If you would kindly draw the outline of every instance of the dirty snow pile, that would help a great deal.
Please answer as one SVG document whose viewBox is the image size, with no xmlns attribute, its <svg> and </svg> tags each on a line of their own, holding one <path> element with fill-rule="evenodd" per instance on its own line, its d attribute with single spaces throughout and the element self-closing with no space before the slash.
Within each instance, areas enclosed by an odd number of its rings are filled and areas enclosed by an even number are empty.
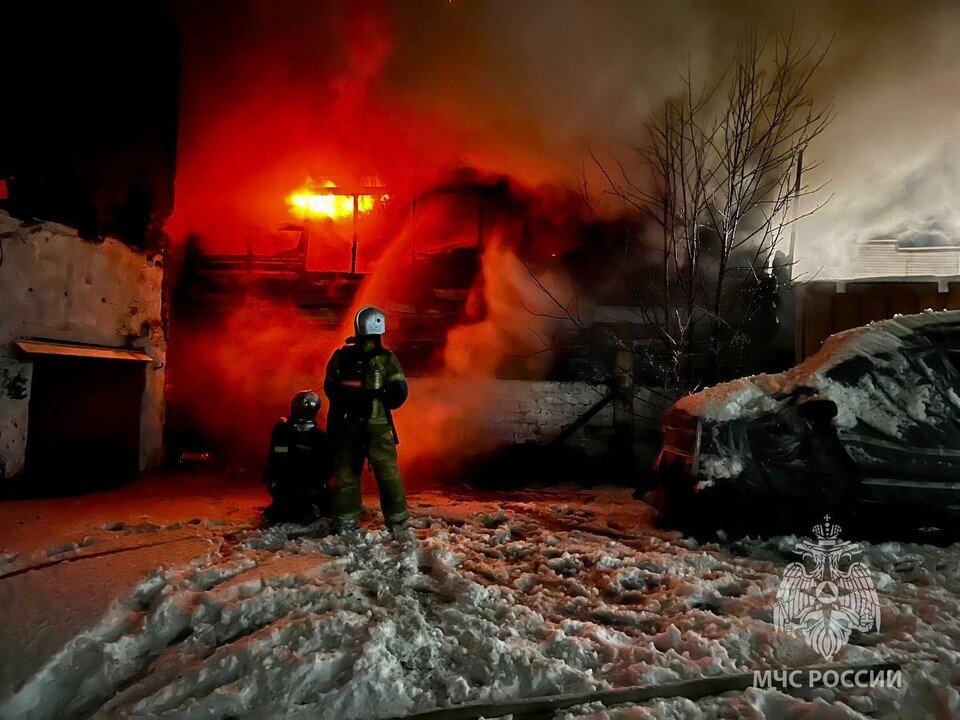
<svg viewBox="0 0 960 720">
<path fill-rule="evenodd" d="M 635 537 L 602 530 L 589 509 L 514 503 L 495 513 L 467 513 L 462 519 L 423 514 L 415 520 L 417 540 L 399 544 L 372 530 L 350 545 L 316 527 L 279 526 L 218 538 L 217 550 L 184 566 L 157 570 L 92 628 L 78 635 L 0 706 L 2 718 L 384 718 L 453 705 L 649 684 L 737 672 L 823 662 L 798 639 L 773 632 L 773 597 L 796 538 L 702 546 L 675 534 L 648 532 Z M 680 699 L 651 702 L 629 708 L 589 705 L 558 712 L 557 718 L 857 718 L 960 717 L 960 570 L 957 549 L 888 544 L 867 546 L 867 562 L 874 571 L 882 603 L 881 633 L 846 648 L 839 660 L 854 664 L 896 659 L 907 663 L 903 689 L 823 691 L 803 701 L 777 692 L 749 690 L 694 702 Z"/>
</svg>

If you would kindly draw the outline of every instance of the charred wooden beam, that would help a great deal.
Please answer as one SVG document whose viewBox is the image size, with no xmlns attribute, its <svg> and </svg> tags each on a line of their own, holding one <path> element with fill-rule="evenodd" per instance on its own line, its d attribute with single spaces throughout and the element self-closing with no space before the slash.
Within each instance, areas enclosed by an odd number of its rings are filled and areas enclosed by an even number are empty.
<svg viewBox="0 0 960 720">
<path fill-rule="evenodd" d="M 613 401 L 620 394 L 618 389 L 614 387 L 596 403 L 564 429 L 551 441 L 550 445 L 561 445 L 573 436 L 577 431 L 583 427 L 605 407 Z"/>
</svg>

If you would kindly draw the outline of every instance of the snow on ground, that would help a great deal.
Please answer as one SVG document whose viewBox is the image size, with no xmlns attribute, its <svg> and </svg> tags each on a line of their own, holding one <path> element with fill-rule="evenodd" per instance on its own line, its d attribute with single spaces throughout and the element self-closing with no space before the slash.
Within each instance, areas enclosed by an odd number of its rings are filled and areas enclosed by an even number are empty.
<svg viewBox="0 0 960 720">
<path fill-rule="evenodd" d="M 0 718 L 384 718 L 463 703 L 578 692 L 822 662 L 801 640 L 774 633 L 771 609 L 783 566 L 793 560 L 794 537 L 710 545 L 643 526 L 643 505 L 622 491 L 580 493 L 520 493 L 511 501 L 420 494 L 414 498 L 416 541 L 397 544 L 372 521 L 359 539 L 349 544 L 318 526 L 239 527 L 228 533 L 206 524 L 208 545 L 200 557 L 155 569 L 90 627 L 78 633 L 18 687 L 1 691 Z M 960 549 L 890 543 L 865 546 L 882 602 L 881 632 L 848 646 L 837 660 L 854 664 L 896 659 L 906 664 L 905 688 L 817 692 L 803 701 L 778 692 L 750 690 L 694 702 L 678 699 L 611 708 L 589 705 L 558 712 L 556 717 L 598 720 L 654 718 L 946 718 L 960 715 Z M 158 540 L 171 531 L 157 526 Z"/>
</svg>

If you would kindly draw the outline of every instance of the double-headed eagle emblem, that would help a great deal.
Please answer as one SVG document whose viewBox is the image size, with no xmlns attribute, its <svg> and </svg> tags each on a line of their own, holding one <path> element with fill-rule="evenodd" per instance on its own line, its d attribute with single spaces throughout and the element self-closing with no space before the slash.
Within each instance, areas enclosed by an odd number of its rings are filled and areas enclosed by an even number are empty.
<svg viewBox="0 0 960 720">
<path fill-rule="evenodd" d="M 787 566 L 777 593 L 774 609 L 774 624 L 777 630 L 801 637 L 828 662 L 845 646 L 854 630 L 865 632 L 875 628 L 879 631 L 880 613 L 879 601 L 873 580 L 865 563 L 852 561 L 852 557 L 863 552 L 858 544 L 838 539 L 842 527 L 830 521 L 830 515 L 812 529 L 818 541 L 801 540 L 794 548 L 806 563 L 813 563 L 814 567 L 809 571 L 803 562 L 793 562 Z M 849 566 L 841 568 L 847 560 Z"/>
</svg>

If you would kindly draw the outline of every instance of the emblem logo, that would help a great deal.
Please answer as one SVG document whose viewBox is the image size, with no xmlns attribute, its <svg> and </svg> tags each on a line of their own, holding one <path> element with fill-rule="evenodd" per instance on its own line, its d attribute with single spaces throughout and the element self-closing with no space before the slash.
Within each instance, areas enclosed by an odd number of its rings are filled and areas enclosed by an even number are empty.
<svg viewBox="0 0 960 720">
<path fill-rule="evenodd" d="M 803 540 L 796 544 L 795 551 L 802 556 L 804 562 L 793 562 L 787 566 L 778 590 L 774 610 L 774 626 L 779 631 L 803 638 L 806 643 L 828 661 L 846 645 L 853 631 L 879 630 L 880 608 L 874 581 L 866 565 L 851 559 L 862 552 L 860 545 L 839 539 L 841 528 L 826 515 L 823 523 L 812 528 L 818 542 Z M 804 563 L 812 564 L 810 571 Z"/>
</svg>

